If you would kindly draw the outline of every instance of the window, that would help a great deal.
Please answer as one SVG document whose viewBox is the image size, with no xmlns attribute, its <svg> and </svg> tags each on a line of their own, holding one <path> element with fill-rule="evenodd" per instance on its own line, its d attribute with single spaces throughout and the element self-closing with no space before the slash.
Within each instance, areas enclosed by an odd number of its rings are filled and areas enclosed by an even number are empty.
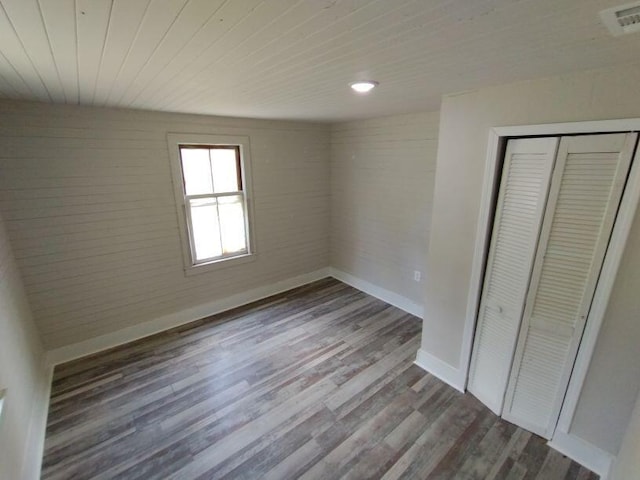
<svg viewBox="0 0 640 480">
<path fill-rule="evenodd" d="M 203 269 L 199 267 L 246 258 L 251 254 L 250 245 L 248 204 L 248 139 L 244 137 L 231 137 L 170 134 L 168 137 L 174 175 L 174 189 L 178 203 L 183 207 L 179 215 L 182 225 L 182 235 L 186 270 Z"/>
</svg>

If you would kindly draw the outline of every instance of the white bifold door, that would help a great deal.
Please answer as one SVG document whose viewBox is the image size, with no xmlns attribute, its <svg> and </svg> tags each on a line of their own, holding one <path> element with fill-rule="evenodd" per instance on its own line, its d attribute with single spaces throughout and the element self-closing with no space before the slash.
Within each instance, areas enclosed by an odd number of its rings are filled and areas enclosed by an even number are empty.
<svg viewBox="0 0 640 480">
<path fill-rule="evenodd" d="M 547 438 L 553 434 L 589 311 L 637 141 L 637 133 L 510 139 L 507 144 L 475 335 L 468 389 L 494 411 L 510 421 Z"/>
</svg>

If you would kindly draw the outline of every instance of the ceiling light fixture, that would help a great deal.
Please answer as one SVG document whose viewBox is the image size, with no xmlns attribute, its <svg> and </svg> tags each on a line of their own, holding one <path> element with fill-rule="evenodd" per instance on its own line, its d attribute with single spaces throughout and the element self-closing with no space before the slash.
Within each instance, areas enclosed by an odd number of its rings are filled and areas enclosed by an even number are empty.
<svg viewBox="0 0 640 480">
<path fill-rule="evenodd" d="M 358 81 L 350 84 L 350 86 L 355 92 L 364 94 L 370 92 L 374 88 L 380 84 L 376 81 Z"/>
</svg>

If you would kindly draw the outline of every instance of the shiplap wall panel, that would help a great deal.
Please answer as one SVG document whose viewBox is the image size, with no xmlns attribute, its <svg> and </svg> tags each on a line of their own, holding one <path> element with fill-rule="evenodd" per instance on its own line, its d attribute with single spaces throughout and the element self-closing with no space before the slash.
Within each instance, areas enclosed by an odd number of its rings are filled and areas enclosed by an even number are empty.
<svg viewBox="0 0 640 480">
<path fill-rule="evenodd" d="M 3 0 L 2 5 L 7 14 L 10 18 L 12 27 L 18 36 L 23 47 L 27 53 L 31 63 L 37 71 L 39 76 L 47 79 L 44 83 L 52 102 L 65 102 L 65 96 L 58 69 L 53 57 L 47 33 L 43 23 L 43 19 L 38 0 Z"/>
<path fill-rule="evenodd" d="M 164 315 L 327 266 L 329 262 L 329 127 L 321 124 L 270 121 L 32 104 L 3 101 L 0 111 L 0 205 L 35 316 L 47 349 L 74 343 Z M 258 257 L 253 262 L 195 276 L 184 276 L 166 140 L 167 132 L 249 135 L 252 158 L 254 229 Z"/>
<path fill-rule="evenodd" d="M 54 2 L 39 2 L 41 16 L 54 60 L 56 64 L 58 76 L 64 90 L 65 99 L 67 103 L 76 103 L 79 99 L 78 92 L 79 88 L 78 83 L 77 43 L 75 14 L 76 0 L 58 0 Z"/>
<path fill-rule="evenodd" d="M 76 38 L 83 38 L 82 42 L 77 42 L 77 51 L 79 99 L 82 104 L 90 104 L 93 100 L 95 88 L 99 75 L 100 66 L 104 53 L 105 42 L 110 24 L 113 2 L 106 0 L 76 0 Z"/>
<path fill-rule="evenodd" d="M 125 2 L 114 2 L 111 11 L 110 25 L 119 27 L 110 28 L 107 32 L 104 48 L 100 64 L 98 76 L 93 94 L 93 103 L 102 105 L 110 95 L 117 77 L 121 74 L 124 64 L 131 51 L 132 46 L 140 32 L 143 20 L 149 11 L 151 0 L 137 0 Z M 164 7 L 171 11 L 169 2 L 165 2 Z"/>
<path fill-rule="evenodd" d="M 599 22 L 597 13 L 614 0 L 526 1 L 495 0 L 418 2 L 410 0 L 381 1 L 289 0 L 3 0 L 0 4 L 0 72 L 0 95 L 12 98 L 212 114 L 240 115 L 248 117 L 340 120 L 437 109 L 443 92 L 470 90 L 485 85 L 627 63 L 638 50 L 638 37 L 613 38 Z M 348 82 L 372 76 L 382 87 L 365 101 L 349 92 Z"/>
<path fill-rule="evenodd" d="M 413 281 L 414 270 L 424 271 L 428 240 L 437 144 L 439 116 L 437 112 L 401 115 L 334 124 L 331 131 L 331 192 L 332 196 L 331 227 L 331 262 L 333 267 L 403 296 L 421 305 L 423 300 L 422 282 Z"/>
<path fill-rule="evenodd" d="M 0 58 L 4 60 L 2 72 L 11 80 L 16 90 L 21 93 L 24 91 L 29 98 L 45 101 L 51 100 L 49 93 L 42 79 L 25 50 L 19 37 L 7 14 L 5 7 L 0 3 L 0 44 L 3 46 L 3 50 L 0 54 Z"/>
</svg>

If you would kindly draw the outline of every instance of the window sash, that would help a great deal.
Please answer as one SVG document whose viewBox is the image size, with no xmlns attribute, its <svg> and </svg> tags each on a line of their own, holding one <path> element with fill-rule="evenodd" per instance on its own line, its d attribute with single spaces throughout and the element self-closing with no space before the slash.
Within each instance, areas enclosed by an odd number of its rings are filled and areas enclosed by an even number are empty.
<svg viewBox="0 0 640 480">
<path fill-rule="evenodd" d="M 232 150 L 235 152 L 237 183 L 240 192 L 244 190 L 243 165 L 240 145 L 222 145 L 200 144 L 179 144 L 178 148 L 183 195 L 187 196 L 186 179 L 182 154 L 182 150 L 187 150 L 191 149 L 200 150 L 209 150 L 209 160 L 211 163 L 211 150 Z M 215 194 L 215 184 L 213 175 L 212 164 L 210 163 L 211 186 L 214 191 L 211 194 Z M 209 194 L 202 194 L 205 195 L 211 195 Z"/>
<path fill-rule="evenodd" d="M 244 199 L 245 193 L 242 189 L 238 191 L 231 192 L 215 193 L 204 194 L 190 195 L 184 195 L 185 203 L 186 203 L 190 200 L 213 198 L 229 196 L 242 196 Z"/>
<path fill-rule="evenodd" d="M 227 192 L 216 194 L 204 194 L 185 196 L 185 201 L 183 205 L 185 216 L 187 223 L 191 254 L 191 260 L 193 265 L 199 265 L 219 260 L 241 256 L 249 254 L 249 242 L 248 223 L 246 195 L 242 190 L 237 192 Z M 228 197 L 231 196 L 240 196 L 243 209 L 244 235 L 245 239 L 245 249 L 214 256 L 198 259 L 195 244 L 195 239 L 190 200 L 207 199 L 216 199 L 222 197 Z M 220 219 L 218 216 L 218 227 L 221 235 L 222 233 Z M 221 239 L 221 248 L 224 248 L 222 243 Z"/>
<path fill-rule="evenodd" d="M 189 240 L 191 263 L 195 266 L 249 254 L 249 231 L 246 196 L 244 191 L 243 170 L 240 147 L 239 145 L 205 145 L 197 144 L 193 145 L 185 144 L 187 145 L 180 144 L 178 148 L 180 152 L 185 149 L 232 150 L 235 152 L 236 164 L 237 184 L 240 189 L 232 192 L 228 192 L 196 194 L 190 195 L 186 194 L 186 180 L 184 172 L 184 168 L 181 153 L 180 156 L 180 169 L 182 180 L 182 188 L 184 199 L 183 208 L 187 226 Z M 204 199 L 215 199 L 230 196 L 238 196 L 242 197 L 245 248 L 242 250 L 204 258 L 198 258 L 195 242 L 194 225 L 193 226 L 191 200 Z M 222 236 L 222 228 L 219 216 L 217 217 L 219 234 Z M 212 188 L 214 188 L 214 182 L 213 171 L 211 171 L 212 179 Z M 222 239 L 220 241 L 221 248 L 224 249 Z"/>
</svg>

